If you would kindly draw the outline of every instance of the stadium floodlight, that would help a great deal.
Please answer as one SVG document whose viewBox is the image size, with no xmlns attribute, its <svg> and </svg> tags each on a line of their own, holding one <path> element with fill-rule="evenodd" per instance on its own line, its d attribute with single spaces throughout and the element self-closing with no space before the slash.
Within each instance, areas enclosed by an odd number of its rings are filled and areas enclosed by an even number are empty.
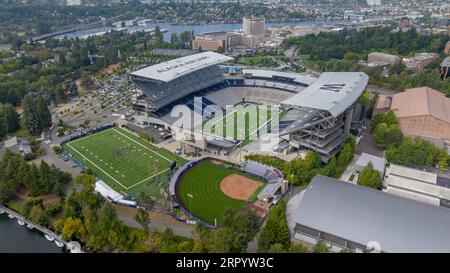
<svg viewBox="0 0 450 273">
<path fill-rule="evenodd" d="M 190 214 L 192 218 L 192 203 L 193 195 L 190 193 L 188 193 L 187 196 L 189 197 L 190 203 Z"/>
</svg>

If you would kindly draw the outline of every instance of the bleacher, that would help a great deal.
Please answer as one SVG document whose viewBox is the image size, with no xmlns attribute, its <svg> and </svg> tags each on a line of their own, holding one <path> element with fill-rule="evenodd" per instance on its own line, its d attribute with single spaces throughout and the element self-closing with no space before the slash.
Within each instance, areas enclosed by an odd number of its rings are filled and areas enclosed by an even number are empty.
<svg viewBox="0 0 450 273">
<path fill-rule="evenodd" d="M 243 170 L 245 171 L 252 174 L 263 178 L 269 183 L 276 183 L 284 179 L 282 174 L 278 169 L 270 167 L 258 162 L 250 160 L 248 160 L 244 163 Z"/>
<path fill-rule="evenodd" d="M 158 82 L 143 78 L 135 75 L 131 75 L 132 80 L 137 86 L 150 100 L 154 109 L 158 110 L 166 106 L 191 94 L 215 85 L 224 81 L 225 79 L 221 68 L 217 66 L 210 66 L 179 77 L 174 80 L 167 82 Z"/>
</svg>

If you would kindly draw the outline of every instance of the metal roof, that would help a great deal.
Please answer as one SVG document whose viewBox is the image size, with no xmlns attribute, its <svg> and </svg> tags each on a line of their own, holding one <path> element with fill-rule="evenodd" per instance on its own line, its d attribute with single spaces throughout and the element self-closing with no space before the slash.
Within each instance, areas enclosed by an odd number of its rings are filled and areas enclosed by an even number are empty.
<svg viewBox="0 0 450 273">
<path fill-rule="evenodd" d="M 233 60 L 233 58 L 220 54 L 213 52 L 209 51 L 206 52 L 190 55 L 165 62 L 150 66 L 134 72 L 131 75 L 145 78 L 158 81 L 165 82 L 169 82 L 175 79 L 184 75 L 206 67 L 222 63 L 228 61 Z"/>
<path fill-rule="evenodd" d="M 311 85 L 296 95 L 282 102 L 282 104 L 323 110 L 327 111 L 335 117 L 339 116 L 359 98 L 367 86 L 369 77 L 364 72 L 325 72 Z"/>
<path fill-rule="evenodd" d="M 363 168 L 369 164 L 369 162 L 371 162 L 374 169 L 382 174 L 384 174 L 386 165 L 386 160 L 384 157 L 380 157 L 376 156 L 366 153 L 362 153 L 357 160 L 355 164 L 355 165 L 360 167 Z"/>
<path fill-rule="evenodd" d="M 282 77 L 286 78 L 291 79 L 295 82 L 307 85 L 311 85 L 313 83 L 318 79 L 310 76 L 309 76 L 291 72 L 283 72 L 270 70 L 254 69 L 243 69 L 242 72 L 245 76 L 245 74 L 250 74 L 254 77 L 270 78 L 277 77 Z"/>
<path fill-rule="evenodd" d="M 296 212 L 295 219 L 296 223 L 363 245 L 372 242 L 379 242 L 382 252 L 450 252 L 450 209 L 438 207 L 399 197 L 380 191 L 360 186 L 323 176 L 317 174 L 307 188 Z"/>
</svg>

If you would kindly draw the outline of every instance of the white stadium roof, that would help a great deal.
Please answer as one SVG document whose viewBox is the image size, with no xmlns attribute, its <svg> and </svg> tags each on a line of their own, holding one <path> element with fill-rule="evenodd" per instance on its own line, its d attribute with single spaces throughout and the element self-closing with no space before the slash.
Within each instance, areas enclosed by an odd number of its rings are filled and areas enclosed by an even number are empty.
<svg viewBox="0 0 450 273">
<path fill-rule="evenodd" d="M 299 93 L 288 99 L 282 102 L 282 104 L 302 107 L 323 110 L 327 111 L 334 116 L 338 116 L 354 103 L 363 92 L 367 86 L 369 77 L 364 72 L 324 72 L 314 83 Z"/>
<path fill-rule="evenodd" d="M 270 78 L 275 77 L 282 77 L 291 79 L 295 82 L 301 83 L 307 85 L 311 85 L 318 79 L 313 77 L 296 73 L 288 72 L 284 72 L 268 70 L 264 70 L 258 69 L 259 70 L 251 69 L 245 69 L 241 72 L 245 75 L 246 74 L 250 74 L 254 77 Z"/>
<path fill-rule="evenodd" d="M 233 58 L 220 54 L 213 52 L 209 51 L 205 52 L 187 56 L 150 66 L 134 72 L 130 74 L 132 75 L 150 79 L 165 82 L 169 82 L 177 78 L 200 69 L 219 64 L 228 61 L 233 60 Z"/>
</svg>

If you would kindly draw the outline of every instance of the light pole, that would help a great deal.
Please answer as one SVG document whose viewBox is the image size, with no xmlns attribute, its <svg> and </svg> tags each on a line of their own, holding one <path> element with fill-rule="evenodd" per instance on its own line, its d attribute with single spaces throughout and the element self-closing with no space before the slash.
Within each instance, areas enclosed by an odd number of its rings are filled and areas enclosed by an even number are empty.
<svg viewBox="0 0 450 273">
<path fill-rule="evenodd" d="M 190 212 L 192 218 L 192 203 L 193 195 L 191 194 L 187 194 L 188 198 L 189 196 L 190 204 Z"/>
</svg>

